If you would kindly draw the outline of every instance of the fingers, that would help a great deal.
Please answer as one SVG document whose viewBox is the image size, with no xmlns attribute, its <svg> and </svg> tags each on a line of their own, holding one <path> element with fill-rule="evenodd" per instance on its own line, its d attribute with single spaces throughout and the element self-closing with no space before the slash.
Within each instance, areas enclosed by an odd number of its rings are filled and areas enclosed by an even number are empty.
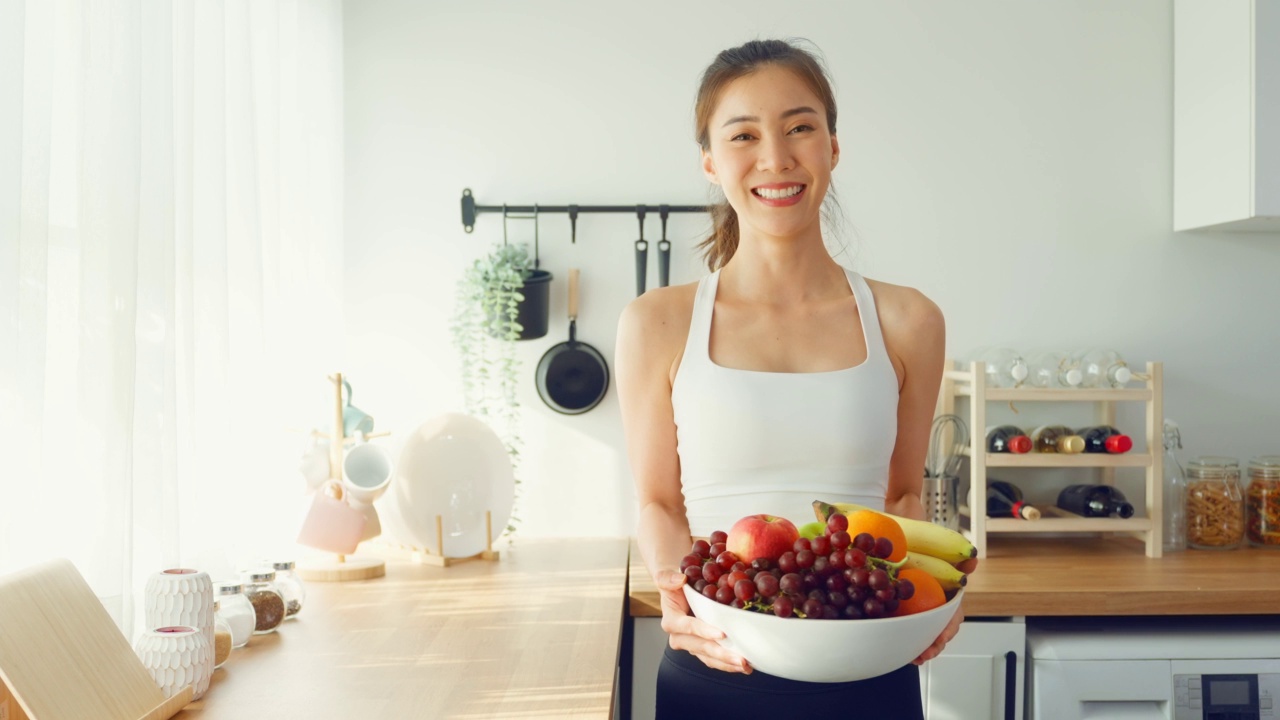
<svg viewBox="0 0 1280 720">
<path fill-rule="evenodd" d="M 715 642 L 702 639 L 696 636 L 684 634 L 672 634 L 669 641 L 672 648 L 689 652 L 710 668 L 726 672 L 734 672 L 750 674 L 752 669 L 745 659 L 735 653 L 729 651 Z"/>
<path fill-rule="evenodd" d="M 944 650 L 946 646 L 958 633 L 964 616 L 962 610 L 957 612 L 934 643 L 912 662 L 917 666 L 938 656 Z"/>
<path fill-rule="evenodd" d="M 687 577 L 682 573 L 671 569 L 660 571 L 654 575 L 654 580 L 655 584 L 659 590 L 664 590 L 679 591 L 683 585 L 687 582 Z"/>
</svg>

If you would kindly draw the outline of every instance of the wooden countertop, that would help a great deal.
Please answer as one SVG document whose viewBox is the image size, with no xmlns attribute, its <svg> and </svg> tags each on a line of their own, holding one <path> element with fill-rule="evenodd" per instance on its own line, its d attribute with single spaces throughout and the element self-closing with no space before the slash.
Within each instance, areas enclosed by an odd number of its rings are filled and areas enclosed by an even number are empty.
<svg viewBox="0 0 1280 720">
<path fill-rule="evenodd" d="M 969 580 L 964 601 L 966 617 L 1057 616 L 1280 614 L 1280 550 L 1248 548 L 1225 551 L 1188 551 L 1169 554 L 1157 560 L 1145 557 L 1141 542 L 1131 539 L 998 537 L 989 539 L 989 554 Z M 660 617 L 657 591 L 634 546 L 631 555 L 629 608 L 632 617 Z"/>
<path fill-rule="evenodd" d="M 174 717 L 205 720 L 277 717 L 356 718 L 611 718 L 615 670 L 620 650 L 628 558 L 627 538 L 519 541 L 495 562 L 466 562 L 447 569 L 388 559 L 386 577 L 351 583 L 310 583 L 303 611 L 273 634 L 254 637 L 246 647 L 235 649 L 226 664 L 216 671 L 207 695 Z"/>
</svg>

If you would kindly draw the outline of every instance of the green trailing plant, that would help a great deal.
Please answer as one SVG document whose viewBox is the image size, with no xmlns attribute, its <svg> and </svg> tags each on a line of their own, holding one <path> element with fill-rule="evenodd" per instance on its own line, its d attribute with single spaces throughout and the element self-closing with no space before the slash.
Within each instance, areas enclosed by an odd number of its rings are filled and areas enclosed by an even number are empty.
<svg viewBox="0 0 1280 720">
<path fill-rule="evenodd" d="M 459 353 L 465 410 L 490 426 L 502 439 L 515 470 L 515 500 L 506 533 L 513 534 L 519 522 L 521 436 L 519 431 L 520 409 L 517 390 L 520 365 L 514 349 L 522 329 L 517 319 L 526 275 L 532 266 L 527 248 L 522 245 L 502 244 L 496 246 L 466 269 L 458 284 L 454 317 L 451 327 L 455 349 Z"/>
</svg>

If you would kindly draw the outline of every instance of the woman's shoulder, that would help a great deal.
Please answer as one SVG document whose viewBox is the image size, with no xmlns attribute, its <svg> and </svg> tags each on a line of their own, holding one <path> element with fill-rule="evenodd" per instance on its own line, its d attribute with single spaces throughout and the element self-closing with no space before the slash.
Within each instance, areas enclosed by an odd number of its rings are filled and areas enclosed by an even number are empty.
<svg viewBox="0 0 1280 720">
<path fill-rule="evenodd" d="M 927 295 L 915 288 L 881 281 L 866 279 L 874 298 L 883 336 L 891 353 L 901 356 L 913 355 L 918 351 L 932 352 L 935 348 L 939 349 L 945 338 L 945 321 L 941 309 Z"/>
<path fill-rule="evenodd" d="M 621 326 L 642 331 L 648 336 L 652 333 L 664 333 L 675 331 L 689 332 L 689 326 L 694 310 L 694 296 L 698 294 L 698 281 L 666 287 L 656 287 L 628 303 L 622 310 L 622 315 L 618 322 Z"/>
</svg>

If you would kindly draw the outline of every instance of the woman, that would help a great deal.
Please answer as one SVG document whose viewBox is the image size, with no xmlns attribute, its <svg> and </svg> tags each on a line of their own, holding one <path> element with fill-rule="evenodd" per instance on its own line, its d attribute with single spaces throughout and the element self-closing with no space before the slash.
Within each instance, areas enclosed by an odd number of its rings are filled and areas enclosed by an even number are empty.
<svg viewBox="0 0 1280 720">
<path fill-rule="evenodd" d="M 726 202 L 713 210 L 714 232 L 703 245 L 711 274 L 696 284 L 655 289 L 630 303 L 620 319 L 616 359 L 620 403 L 639 503 L 638 545 L 662 597 L 662 628 L 671 636 L 658 680 L 658 717 L 796 717 L 797 708 L 823 709 L 839 701 L 843 718 L 918 717 L 920 702 L 918 669 L 913 665 L 867 681 L 837 684 L 795 682 L 754 672 L 743 658 L 716 643 L 723 633 L 689 614 L 679 564 L 695 537 L 706 536 L 748 514 L 773 513 L 800 523 L 811 517 L 813 498 L 857 502 L 907 517 L 924 518 L 920 496 L 927 442 L 943 369 L 944 321 L 937 306 L 915 289 L 867 280 L 835 263 L 824 247 L 820 214 L 839 155 L 834 96 L 822 66 L 808 53 L 783 41 L 754 41 L 721 53 L 703 76 L 696 103 L 696 132 L 704 175 L 723 190 Z M 915 664 L 936 656 L 959 628 L 960 614 Z"/>
</svg>

